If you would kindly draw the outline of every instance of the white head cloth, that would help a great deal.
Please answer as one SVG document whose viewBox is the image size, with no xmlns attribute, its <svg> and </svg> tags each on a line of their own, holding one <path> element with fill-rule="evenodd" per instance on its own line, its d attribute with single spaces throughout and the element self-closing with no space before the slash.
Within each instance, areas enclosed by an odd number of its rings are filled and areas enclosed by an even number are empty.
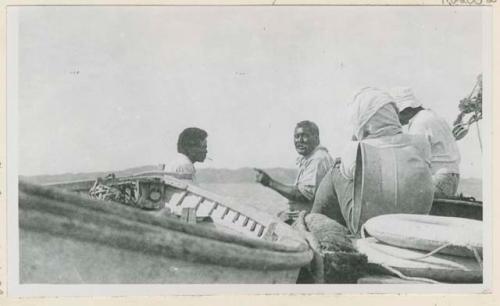
<svg viewBox="0 0 500 306">
<path fill-rule="evenodd" d="M 350 107 L 351 117 L 351 122 L 353 130 L 353 136 L 357 139 L 348 145 L 341 158 L 342 160 L 341 171 L 344 176 L 349 179 L 353 179 L 356 155 L 356 151 L 359 143 L 365 139 L 370 139 L 388 136 L 393 136 L 402 132 L 402 128 L 398 116 L 396 106 L 391 96 L 385 92 L 376 88 L 368 87 L 363 89 L 356 94 Z"/>
<path fill-rule="evenodd" d="M 353 130 L 353 134 L 358 141 L 368 138 L 377 138 L 383 136 L 390 136 L 401 133 L 402 129 L 399 120 L 396 107 L 391 96 L 385 92 L 376 88 L 366 87 L 356 94 L 350 107 L 351 115 L 351 122 Z"/>
<path fill-rule="evenodd" d="M 402 111 L 408 107 L 415 108 L 416 108 L 423 105 L 422 104 L 415 96 L 413 90 L 409 87 L 395 87 L 390 90 L 390 94 L 393 98 L 399 111 Z"/>
</svg>

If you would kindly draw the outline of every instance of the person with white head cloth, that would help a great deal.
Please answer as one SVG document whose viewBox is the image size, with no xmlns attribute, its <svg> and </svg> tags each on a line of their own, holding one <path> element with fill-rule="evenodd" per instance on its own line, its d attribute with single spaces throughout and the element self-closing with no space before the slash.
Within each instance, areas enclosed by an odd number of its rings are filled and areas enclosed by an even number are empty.
<svg viewBox="0 0 500 306">
<path fill-rule="evenodd" d="M 418 136 L 403 134 L 396 106 L 390 95 L 376 88 L 366 87 L 356 94 L 350 106 L 353 141 L 349 143 L 340 159 L 328 173 L 322 181 L 317 191 L 311 213 L 322 213 L 343 225 L 348 227 L 351 233 L 358 234 L 362 224 L 370 218 L 379 215 L 393 213 L 408 213 L 427 214 L 430 210 L 433 198 L 433 192 L 430 168 L 430 147 L 423 136 Z"/>
<path fill-rule="evenodd" d="M 445 120 L 429 109 L 424 109 L 422 104 L 415 96 L 411 88 L 407 87 L 396 87 L 389 92 L 393 97 L 399 110 L 399 116 L 401 124 L 408 126 L 408 134 L 421 135 L 425 135 L 431 146 L 431 167 L 435 189 L 435 197 L 445 197 L 454 196 L 457 192 L 459 181 L 459 166 L 461 158 L 456 142 L 451 129 Z"/>
</svg>

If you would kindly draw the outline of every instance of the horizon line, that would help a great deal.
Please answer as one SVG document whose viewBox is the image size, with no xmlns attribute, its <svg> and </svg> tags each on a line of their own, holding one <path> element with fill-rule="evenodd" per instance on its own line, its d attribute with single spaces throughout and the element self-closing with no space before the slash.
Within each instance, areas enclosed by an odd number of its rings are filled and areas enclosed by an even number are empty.
<svg viewBox="0 0 500 306">
<path fill-rule="evenodd" d="M 90 174 L 100 172 L 111 173 L 127 171 L 132 170 L 137 168 L 150 167 L 154 167 L 154 165 L 145 165 L 141 166 L 130 167 L 120 170 L 116 170 L 88 171 L 70 172 L 66 172 L 51 174 L 22 174 L 18 173 L 18 176 L 30 177 L 45 176 L 71 175 L 86 174 Z M 197 171 L 212 170 L 225 170 L 236 171 L 249 169 L 253 169 L 256 167 L 248 166 L 244 166 L 236 168 L 226 167 L 203 167 L 197 168 Z M 262 167 L 262 169 L 273 169 L 298 170 L 291 167 L 279 166 L 273 167 Z M 460 179 L 478 179 L 483 180 L 483 177 L 471 176 L 465 177 L 460 177 Z"/>
</svg>

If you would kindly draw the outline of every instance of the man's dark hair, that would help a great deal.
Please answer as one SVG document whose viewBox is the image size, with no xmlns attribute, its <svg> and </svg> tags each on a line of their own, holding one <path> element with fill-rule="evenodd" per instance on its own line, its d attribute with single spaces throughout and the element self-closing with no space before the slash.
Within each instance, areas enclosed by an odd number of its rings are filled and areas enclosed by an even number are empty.
<svg viewBox="0 0 500 306">
<path fill-rule="evenodd" d="M 319 139 L 319 129 L 317 125 L 313 122 L 312 121 L 304 120 L 305 121 L 298 122 L 296 126 L 296 128 L 302 128 L 307 129 L 312 132 L 312 134 L 318 137 Z"/>
<path fill-rule="evenodd" d="M 180 153 L 186 153 L 186 148 L 198 144 L 208 137 L 208 135 L 206 131 L 202 129 L 194 127 L 190 127 L 185 129 L 180 133 L 180 134 L 178 138 L 177 147 L 177 151 Z"/>
</svg>

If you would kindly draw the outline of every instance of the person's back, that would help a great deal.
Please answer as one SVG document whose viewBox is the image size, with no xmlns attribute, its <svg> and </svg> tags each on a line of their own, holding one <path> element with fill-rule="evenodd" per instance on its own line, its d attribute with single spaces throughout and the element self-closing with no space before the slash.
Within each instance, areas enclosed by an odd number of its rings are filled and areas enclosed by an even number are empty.
<svg viewBox="0 0 500 306">
<path fill-rule="evenodd" d="M 381 149 L 388 148 L 396 148 L 406 153 L 409 159 L 418 159 L 418 163 L 428 169 L 430 164 L 431 155 L 431 151 L 430 146 L 424 136 L 420 135 L 401 134 L 396 135 L 384 137 L 375 138 L 363 140 L 363 144 L 364 143 L 377 147 Z"/>
<path fill-rule="evenodd" d="M 460 154 L 451 130 L 446 121 L 437 115 L 431 110 L 423 108 L 422 104 L 415 96 L 410 87 L 397 87 L 392 90 L 392 95 L 396 102 L 399 110 L 399 116 L 401 124 L 408 125 L 408 133 L 416 135 L 420 134 L 426 136 L 431 146 L 431 167 L 435 189 L 435 196 L 440 197 L 446 197 L 455 195 L 457 191 L 459 182 L 459 172 Z"/>
<path fill-rule="evenodd" d="M 439 172 L 452 173 L 459 173 L 460 155 L 457 145 L 451 130 L 446 121 L 431 110 L 427 109 L 423 109 L 417 113 L 409 123 L 408 126 L 408 133 L 416 135 L 420 134 L 426 136 L 431 146 L 431 168 L 433 175 Z"/>
</svg>

